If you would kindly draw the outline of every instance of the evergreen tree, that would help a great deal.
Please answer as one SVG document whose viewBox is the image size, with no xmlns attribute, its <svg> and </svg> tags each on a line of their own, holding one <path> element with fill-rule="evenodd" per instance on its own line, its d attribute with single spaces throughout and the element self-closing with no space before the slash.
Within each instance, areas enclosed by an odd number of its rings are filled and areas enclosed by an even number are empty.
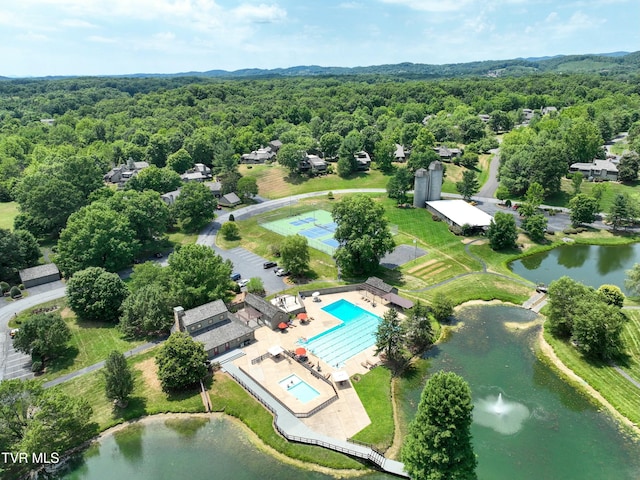
<svg viewBox="0 0 640 480">
<path fill-rule="evenodd" d="M 402 458 L 407 472 L 413 480 L 472 480 L 477 478 L 475 470 L 477 462 L 472 446 L 471 427 L 473 406 L 471 400 L 471 391 L 466 381 L 455 373 L 442 371 L 433 375 L 428 381 L 422 393 L 416 416 L 409 426 L 409 432 L 402 450 Z"/>
<path fill-rule="evenodd" d="M 112 351 L 107 358 L 104 371 L 105 381 L 105 392 L 108 399 L 116 402 L 117 405 L 122 408 L 126 407 L 129 397 L 133 390 L 133 377 L 129 366 L 123 354 L 117 351 Z"/>
<path fill-rule="evenodd" d="M 388 361 L 395 362 L 402 360 L 402 347 L 404 336 L 404 332 L 396 309 L 388 309 L 384 314 L 382 320 L 379 324 L 376 333 L 376 346 L 375 355 L 383 353 Z"/>
</svg>

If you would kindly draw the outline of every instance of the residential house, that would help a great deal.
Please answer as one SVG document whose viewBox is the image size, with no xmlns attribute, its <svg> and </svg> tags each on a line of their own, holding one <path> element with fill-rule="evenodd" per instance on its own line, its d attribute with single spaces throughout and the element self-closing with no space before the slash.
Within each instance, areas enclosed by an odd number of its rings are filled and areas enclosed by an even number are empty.
<svg viewBox="0 0 640 480">
<path fill-rule="evenodd" d="M 364 171 L 369 170 L 371 161 L 369 154 L 365 151 L 362 151 L 358 152 L 354 155 L 357 163 L 357 170 Z"/>
<path fill-rule="evenodd" d="M 490 115 L 486 114 L 479 114 L 478 116 L 484 123 L 488 123 L 490 121 L 491 117 Z"/>
<path fill-rule="evenodd" d="M 215 198 L 220 198 L 222 195 L 222 187 L 221 182 L 217 181 L 209 181 L 204 184 L 208 187 Z"/>
<path fill-rule="evenodd" d="M 580 172 L 584 177 L 595 180 L 597 179 L 606 180 L 612 180 L 614 181 L 618 179 L 618 169 L 615 163 L 608 159 L 606 160 L 594 159 L 593 162 L 587 163 L 579 162 L 571 164 L 570 168 L 570 172 Z"/>
<path fill-rule="evenodd" d="M 272 149 L 272 147 L 262 147 L 247 154 L 243 154 L 241 157 L 241 163 L 257 164 L 261 164 L 273 159 L 277 155 Z"/>
<path fill-rule="evenodd" d="M 270 142 L 269 141 L 269 146 L 273 152 L 277 153 L 282 146 L 282 142 L 279 140 L 277 139 Z"/>
<path fill-rule="evenodd" d="M 180 189 L 178 189 L 161 195 L 161 199 L 168 205 L 173 205 L 180 194 Z"/>
<path fill-rule="evenodd" d="M 396 162 L 405 162 L 407 158 L 407 153 L 405 150 L 404 146 L 396 143 L 395 146 L 394 157 Z"/>
<path fill-rule="evenodd" d="M 61 275 L 57 266 L 53 263 L 46 264 L 24 269 L 19 272 L 21 283 L 27 288 L 56 281 L 61 279 Z"/>
<path fill-rule="evenodd" d="M 557 113 L 558 109 L 554 106 L 546 106 L 541 109 L 541 114 L 542 116 L 553 113 Z"/>
<path fill-rule="evenodd" d="M 200 163 L 196 163 L 193 168 L 181 175 L 181 179 L 186 182 L 196 181 L 199 182 L 203 182 L 212 178 L 212 174 L 210 168 L 204 164 Z"/>
<path fill-rule="evenodd" d="M 103 180 L 108 183 L 116 184 L 121 189 L 127 181 L 134 177 L 138 173 L 149 166 L 148 162 L 142 161 L 134 162 L 132 158 L 129 158 L 127 164 L 121 164 L 113 168 L 103 176 Z"/>
<path fill-rule="evenodd" d="M 289 314 L 276 306 L 268 302 L 264 298 L 248 292 L 245 297 L 245 310 L 249 318 L 255 319 L 259 322 L 266 325 L 275 330 L 281 322 L 287 323 L 289 320 Z"/>
<path fill-rule="evenodd" d="M 442 145 L 438 147 L 433 147 L 434 151 L 439 155 L 441 161 L 451 161 L 455 157 L 461 157 L 461 150 L 458 148 L 450 148 L 446 146 Z"/>
<path fill-rule="evenodd" d="M 225 195 L 224 195 L 218 199 L 218 204 L 225 207 L 233 207 L 242 203 L 242 201 L 235 192 L 232 192 Z"/>
<path fill-rule="evenodd" d="M 255 331 L 229 311 L 222 300 L 217 300 L 186 311 L 180 306 L 174 308 L 175 329 L 188 333 L 193 339 L 204 344 L 205 350 L 210 358 L 236 348 L 242 347 L 255 341 Z"/>
<path fill-rule="evenodd" d="M 45 119 L 41 119 L 40 122 L 48 126 L 53 126 L 55 122 L 55 119 L 51 118 L 47 118 Z"/>
<path fill-rule="evenodd" d="M 327 169 L 327 164 L 325 160 L 316 155 L 310 154 L 306 154 L 304 159 L 300 161 L 298 167 L 300 171 L 309 171 L 315 174 L 325 173 Z"/>
</svg>

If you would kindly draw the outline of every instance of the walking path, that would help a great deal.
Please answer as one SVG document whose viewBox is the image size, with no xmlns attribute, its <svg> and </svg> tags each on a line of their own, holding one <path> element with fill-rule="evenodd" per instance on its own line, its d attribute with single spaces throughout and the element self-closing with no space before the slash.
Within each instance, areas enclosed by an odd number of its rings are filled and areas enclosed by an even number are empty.
<svg viewBox="0 0 640 480">
<path fill-rule="evenodd" d="M 320 446 L 355 457 L 370 461 L 386 472 L 409 479 L 408 473 L 404 472 L 404 465 L 400 462 L 386 458 L 380 453 L 369 447 L 337 439 L 318 433 L 307 426 L 286 408 L 266 390 L 231 362 L 224 362 L 221 367 L 252 395 L 274 414 L 274 425 L 280 434 L 290 441 Z"/>
</svg>

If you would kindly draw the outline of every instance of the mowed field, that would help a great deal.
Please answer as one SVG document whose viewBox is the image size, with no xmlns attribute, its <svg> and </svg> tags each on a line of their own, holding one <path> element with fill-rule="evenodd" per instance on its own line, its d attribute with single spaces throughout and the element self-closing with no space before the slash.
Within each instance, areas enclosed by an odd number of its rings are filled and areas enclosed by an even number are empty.
<svg viewBox="0 0 640 480">
<path fill-rule="evenodd" d="M 19 214 L 17 202 L 8 202 L 6 203 L 0 203 L 0 228 L 5 229 L 12 230 L 15 217 Z"/>
</svg>

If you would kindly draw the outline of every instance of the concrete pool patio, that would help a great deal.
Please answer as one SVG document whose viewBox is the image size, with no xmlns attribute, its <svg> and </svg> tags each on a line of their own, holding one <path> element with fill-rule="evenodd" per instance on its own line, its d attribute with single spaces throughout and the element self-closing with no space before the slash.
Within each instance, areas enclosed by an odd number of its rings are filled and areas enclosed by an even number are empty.
<svg viewBox="0 0 640 480">
<path fill-rule="evenodd" d="M 388 307 L 382 305 L 379 297 L 375 297 L 375 308 L 372 293 L 361 291 L 352 291 L 332 294 L 321 295 L 318 302 L 308 297 L 303 302 L 310 321 L 305 323 L 294 319 L 293 326 L 283 331 L 277 331 L 263 326 L 255 331 L 256 341 L 251 345 L 243 348 L 245 355 L 235 359 L 233 363 L 257 382 L 296 415 L 308 413 L 337 394 L 337 399 L 307 418 L 299 418 L 303 423 L 314 430 L 337 439 L 345 440 L 351 437 L 371 423 L 369 418 L 350 380 L 342 382 L 333 382 L 331 374 L 337 370 L 346 372 L 350 376 L 366 373 L 371 366 L 379 362 L 374 346 L 369 347 L 346 360 L 344 366 L 338 369 L 327 364 L 321 359 L 308 352 L 309 364 L 329 381 L 332 385 L 316 377 L 299 362 L 284 353 L 274 356 L 267 352 L 276 345 L 287 351 L 293 352 L 300 347 L 300 340 L 311 338 L 343 322 L 321 309 L 343 298 L 372 314 L 382 317 Z M 293 373 L 318 391 L 320 395 L 305 404 L 283 389 L 279 382 Z M 259 361 L 255 360 L 264 357 Z"/>
</svg>

